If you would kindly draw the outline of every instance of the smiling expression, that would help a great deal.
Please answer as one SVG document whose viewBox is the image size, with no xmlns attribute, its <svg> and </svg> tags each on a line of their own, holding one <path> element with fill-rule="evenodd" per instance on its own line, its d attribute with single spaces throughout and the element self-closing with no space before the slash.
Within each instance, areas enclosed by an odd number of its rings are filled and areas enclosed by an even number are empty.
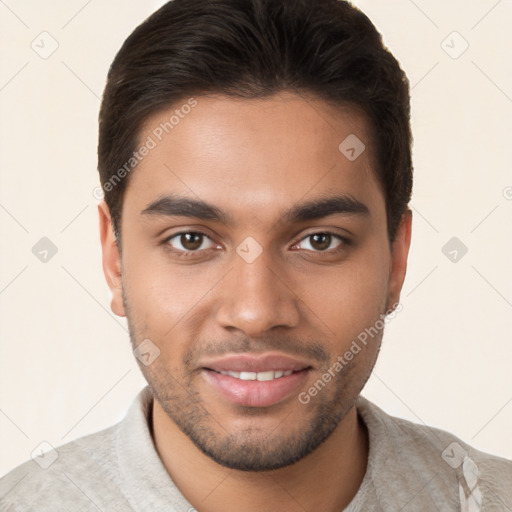
<svg viewBox="0 0 512 512">
<path fill-rule="evenodd" d="M 104 267 L 113 293 L 112 308 L 117 315 L 127 316 L 133 347 L 148 338 L 161 353 L 150 365 L 140 365 L 161 409 L 201 451 L 223 466 L 248 470 L 262 470 L 286 466 L 300 459 L 322 444 L 352 408 L 375 363 L 383 332 L 378 333 L 306 406 L 298 400 L 299 394 L 312 386 L 350 346 L 353 340 L 398 300 L 403 281 L 409 241 L 406 228 L 401 228 L 392 247 L 387 235 L 385 200 L 372 166 L 373 152 L 365 117 L 354 108 L 332 108 L 322 101 L 285 92 L 264 99 L 242 100 L 220 96 L 198 96 L 196 107 L 143 159 L 131 176 L 125 193 L 121 219 L 122 259 L 108 230 L 108 212 L 104 204 Z M 338 147 L 352 133 L 365 144 L 365 150 L 352 162 Z M 145 141 L 160 123 L 170 118 L 175 106 L 148 118 L 138 140 Z"/>
</svg>

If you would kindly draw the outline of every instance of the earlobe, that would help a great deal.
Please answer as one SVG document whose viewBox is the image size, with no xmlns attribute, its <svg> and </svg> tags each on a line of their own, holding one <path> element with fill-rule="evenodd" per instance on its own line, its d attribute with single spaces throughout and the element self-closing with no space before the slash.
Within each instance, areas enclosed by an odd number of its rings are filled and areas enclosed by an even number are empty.
<svg viewBox="0 0 512 512">
<path fill-rule="evenodd" d="M 98 204 L 100 235 L 102 250 L 102 264 L 105 277 L 108 285 L 112 293 L 111 310 L 117 315 L 122 317 L 126 316 L 123 299 L 122 277 L 121 266 L 121 259 L 118 247 L 116 243 L 115 237 L 112 225 L 110 211 L 104 200 Z"/>
<path fill-rule="evenodd" d="M 411 239 L 412 225 L 412 211 L 408 209 L 404 213 L 397 231 L 395 239 L 392 244 L 388 297 L 387 310 L 393 309 L 399 304 L 401 290 L 404 282 L 407 268 L 407 262 Z"/>
</svg>

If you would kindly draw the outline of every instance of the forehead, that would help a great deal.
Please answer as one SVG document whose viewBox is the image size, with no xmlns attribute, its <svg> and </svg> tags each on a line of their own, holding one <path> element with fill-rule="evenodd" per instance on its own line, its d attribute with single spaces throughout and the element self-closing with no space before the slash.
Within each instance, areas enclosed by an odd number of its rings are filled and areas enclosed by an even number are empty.
<svg viewBox="0 0 512 512">
<path fill-rule="evenodd" d="M 367 121 L 362 113 L 352 107 L 340 107 L 335 110 L 323 101 L 289 93 L 281 93 L 268 98 L 245 100 L 222 96 L 198 96 L 192 101 L 186 100 L 148 118 L 140 132 L 139 147 L 145 144 L 152 148 L 132 172 L 125 196 L 125 207 L 143 209 L 156 198 L 169 194 L 178 194 L 200 199 L 224 208 L 237 218 L 263 222 L 266 215 L 273 221 L 278 212 L 301 200 L 338 193 L 348 194 L 362 202 L 371 204 L 383 211 L 384 201 L 371 164 L 373 154 Z"/>
</svg>

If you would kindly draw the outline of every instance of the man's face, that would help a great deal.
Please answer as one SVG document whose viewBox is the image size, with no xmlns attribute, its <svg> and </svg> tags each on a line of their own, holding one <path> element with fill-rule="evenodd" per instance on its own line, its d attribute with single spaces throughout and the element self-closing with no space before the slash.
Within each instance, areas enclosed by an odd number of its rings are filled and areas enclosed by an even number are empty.
<svg viewBox="0 0 512 512">
<path fill-rule="evenodd" d="M 104 203 L 100 207 L 103 229 L 104 265 L 113 294 L 112 311 L 127 318 L 134 348 L 148 338 L 161 354 L 142 370 L 156 398 L 156 403 L 205 454 L 224 466 L 248 470 L 266 470 L 285 466 L 302 458 L 322 443 L 350 410 L 373 369 L 382 336 L 382 328 L 348 361 L 344 359 L 341 371 L 335 364 L 364 330 L 382 322 L 382 316 L 398 299 L 405 272 L 408 244 L 408 220 L 400 230 L 392 252 L 388 242 L 384 198 L 371 166 L 372 148 L 364 118 L 353 109 L 334 110 L 322 102 L 284 93 L 262 100 L 240 100 L 224 97 L 196 97 L 197 104 L 160 142 L 155 135 L 180 104 L 149 118 L 140 136 L 141 145 L 151 137 L 157 144 L 131 174 L 122 209 L 122 260 L 115 248 Z M 351 149 L 341 152 L 338 145 L 354 133 L 367 147 L 354 161 Z M 307 401 L 303 397 L 323 375 L 325 384 Z M 307 204 L 336 199 L 325 207 L 300 209 Z M 215 209 L 198 208 L 195 202 L 205 202 Z"/>
</svg>

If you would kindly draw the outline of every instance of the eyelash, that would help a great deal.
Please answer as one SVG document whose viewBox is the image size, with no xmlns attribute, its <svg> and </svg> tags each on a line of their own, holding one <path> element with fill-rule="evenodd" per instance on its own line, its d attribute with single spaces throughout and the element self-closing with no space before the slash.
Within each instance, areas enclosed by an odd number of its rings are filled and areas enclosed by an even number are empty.
<svg viewBox="0 0 512 512">
<path fill-rule="evenodd" d="M 202 231 L 193 230 L 195 231 L 184 231 L 173 234 L 162 241 L 165 250 L 170 252 L 177 257 L 189 257 L 197 253 L 207 250 L 207 249 L 191 251 L 182 250 L 178 250 L 169 245 L 169 241 L 184 234 L 191 234 L 203 236 L 211 240 L 211 237 Z M 307 251 L 319 254 L 334 254 L 341 251 L 345 247 L 351 245 L 351 240 L 336 233 L 328 231 L 319 231 L 317 232 L 309 233 L 297 242 L 296 245 L 306 239 L 320 234 L 330 236 L 339 240 L 342 242 L 339 247 L 330 250 L 320 251 L 312 251 L 308 249 Z"/>
<path fill-rule="evenodd" d="M 194 251 L 185 251 L 174 249 L 168 242 L 174 238 L 178 237 L 185 234 L 191 234 L 200 235 L 207 238 L 211 238 L 207 234 L 201 231 L 193 230 L 195 231 L 184 231 L 176 233 L 168 237 L 162 241 L 165 250 L 169 251 L 174 255 L 178 257 L 189 257 L 194 254 L 202 252 L 198 250 Z"/>
</svg>

